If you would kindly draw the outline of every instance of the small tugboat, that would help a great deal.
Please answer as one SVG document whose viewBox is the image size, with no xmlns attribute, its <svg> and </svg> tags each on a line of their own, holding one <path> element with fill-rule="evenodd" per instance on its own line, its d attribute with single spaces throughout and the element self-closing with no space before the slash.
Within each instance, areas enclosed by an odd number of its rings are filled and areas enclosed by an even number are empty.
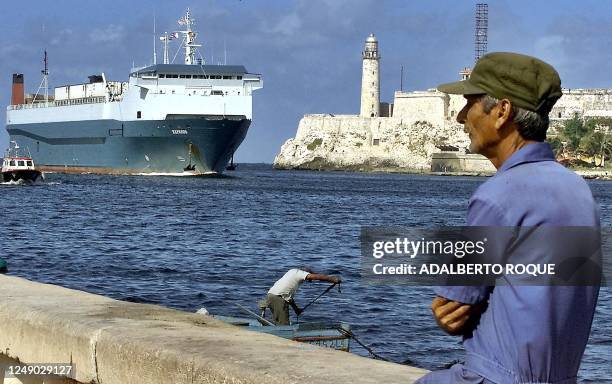
<svg viewBox="0 0 612 384">
<path fill-rule="evenodd" d="M 38 170 L 35 167 L 31 156 L 22 156 L 19 151 L 20 148 L 15 141 L 11 141 L 3 160 L 1 169 L 2 179 L 3 182 L 18 182 L 21 180 L 28 182 L 36 182 L 39 178 L 43 178 L 42 173 Z"/>
</svg>

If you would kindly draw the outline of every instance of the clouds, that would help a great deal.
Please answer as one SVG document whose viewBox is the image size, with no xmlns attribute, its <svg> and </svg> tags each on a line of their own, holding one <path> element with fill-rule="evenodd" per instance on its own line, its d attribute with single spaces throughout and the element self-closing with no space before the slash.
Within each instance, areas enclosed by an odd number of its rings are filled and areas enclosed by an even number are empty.
<svg viewBox="0 0 612 384">
<path fill-rule="evenodd" d="M 117 25 L 111 24 L 102 29 L 95 28 L 89 35 L 89 38 L 92 43 L 112 43 L 119 42 L 124 39 L 125 33 L 125 28 L 121 25 Z"/>
<path fill-rule="evenodd" d="M 612 60 L 612 20 L 609 16 L 593 15 L 588 17 L 583 14 L 558 16 L 548 27 L 547 50 L 542 53 L 548 54 L 557 66 L 563 81 L 567 86 L 574 88 L 581 87 L 605 87 L 612 88 L 612 79 L 603 73 L 610 73 Z"/>
<path fill-rule="evenodd" d="M 569 58 L 565 49 L 566 37 L 559 35 L 546 35 L 541 37 L 536 38 L 534 44 L 534 55 L 550 63 L 554 63 L 558 67 L 565 67 L 569 60 Z"/>
<path fill-rule="evenodd" d="M 73 33 L 72 29 L 68 28 L 67 28 L 60 30 L 59 33 L 58 33 L 51 37 L 50 41 L 50 45 L 54 46 L 58 46 L 65 43 L 67 41 L 72 38 L 73 34 Z"/>
<path fill-rule="evenodd" d="M 26 52 L 30 51 L 29 47 L 25 46 L 21 44 L 11 43 L 13 44 L 0 45 L 0 57 L 4 58 L 8 58 L 16 56 L 21 55 Z"/>
<path fill-rule="evenodd" d="M 8 3 L 5 12 L 21 17 L 9 18 L 0 25 L 0 91 L 0 105 L 6 106 L 10 97 L 10 76 L 12 72 L 24 72 L 28 91 L 40 83 L 43 49 L 50 51 L 50 87 L 87 80 L 86 76 L 104 71 L 109 79 L 126 80 L 131 64 L 146 65 L 152 61 L 153 17 L 155 13 L 158 33 L 178 29 L 176 22 L 188 6 L 196 19 L 202 53 L 209 63 L 216 63 L 227 54 L 229 64 L 241 64 L 251 71 L 263 74 L 265 87 L 254 94 L 254 120 L 246 140 L 238 151 L 237 161 L 272 161 L 283 142 L 294 135 L 300 118 L 306 113 L 358 113 L 361 75 L 361 54 L 365 38 L 372 32 L 379 38 L 381 53 L 381 96 L 384 101 L 391 101 L 399 83 L 400 65 L 404 66 L 404 89 L 419 90 L 433 87 L 438 83 L 456 80 L 461 67 L 473 64 L 474 3 L 451 0 L 425 2 L 398 0 L 242 0 L 161 1 L 134 0 L 129 2 L 89 3 L 72 0 L 53 3 L 40 0 L 35 8 L 18 3 Z M 492 0 L 489 4 L 489 51 L 509 50 L 539 56 L 558 68 L 564 84 L 571 87 L 612 87 L 612 78 L 608 76 L 612 60 L 612 3 L 586 0 L 586 6 L 567 0 L 558 1 L 553 8 L 546 2 Z M 6 145 L 6 136 L 0 133 L 0 148 Z"/>
<path fill-rule="evenodd" d="M 296 12 L 287 15 L 283 15 L 273 26 L 269 27 L 264 26 L 265 32 L 272 34 L 279 34 L 287 38 L 291 38 L 295 37 L 302 26 L 302 21 Z"/>
</svg>

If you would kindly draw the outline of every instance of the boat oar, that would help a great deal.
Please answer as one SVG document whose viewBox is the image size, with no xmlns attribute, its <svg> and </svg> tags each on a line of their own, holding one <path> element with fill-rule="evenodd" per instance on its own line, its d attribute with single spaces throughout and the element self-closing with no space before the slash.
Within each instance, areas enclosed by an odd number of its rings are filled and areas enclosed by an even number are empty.
<svg viewBox="0 0 612 384">
<path fill-rule="evenodd" d="M 236 304 L 238 307 L 247 313 L 254 317 L 261 323 L 264 325 L 272 326 L 277 325 L 272 322 L 258 315 L 247 308 L 239 304 Z"/>
<path fill-rule="evenodd" d="M 338 284 L 339 283 L 334 283 L 331 285 L 324 291 L 310 302 L 304 306 L 301 310 L 301 312 L 304 312 L 305 309 L 314 303 L 321 297 L 331 290 L 332 288 Z"/>
</svg>

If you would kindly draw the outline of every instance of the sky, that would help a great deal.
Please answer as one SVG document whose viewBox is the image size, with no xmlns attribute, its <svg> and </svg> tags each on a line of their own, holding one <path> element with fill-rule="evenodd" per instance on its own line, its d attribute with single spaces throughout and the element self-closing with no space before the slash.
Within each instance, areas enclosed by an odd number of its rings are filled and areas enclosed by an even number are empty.
<svg viewBox="0 0 612 384">
<path fill-rule="evenodd" d="M 35 93 L 40 83 L 43 51 L 48 50 L 50 67 L 49 83 L 51 91 L 56 86 L 87 82 L 87 76 L 104 72 L 108 80 L 126 81 L 132 65 L 143 66 L 153 62 L 153 21 L 155 17 L 157 32 L 178 30 L 177 21 L 189 6 L 196 23 L 202 55 L 208 63 L 222 63 L 244 65 L 249 72 L 263 74 L 264 88 L 253 94 L 253 121 L 248 135 L 234 157 L 237 162 L 272 162 L 285 141 L 294 136 L 301 116 L 313 113 L 359 114 L 361 72 L 361 53 L 367 36 L 373 32 L 379 39 L 381 87 L 381 101 L 392 102 L 394 92 L 400 88 L 400 67 L 404 67 L 403 90 L 424 90 L 445 82 L 458 80 L 460 68 L 474 64 L 474 14 L 477 1 L 453 0 L 185 0 L 161 1 L 154 0 L 54 1 L 30 0 L 3 2 L 0 18 L 0 103 L 4 128 L 13 73 L 24 73 L 26 92 Z M 551 1 L 497 0 L 489 2 L 488 51 L 512 51 L 536 56 L 552 64 L 560 73 L 563 86 L 569 88 L 612 88 L 612 1 Z M 0 148 L 8 147 L 8 136 L 5 129 L 0 129 Z M 162 49 L 159 43 L 157 49 L 160 62 Z"/>
</svg>

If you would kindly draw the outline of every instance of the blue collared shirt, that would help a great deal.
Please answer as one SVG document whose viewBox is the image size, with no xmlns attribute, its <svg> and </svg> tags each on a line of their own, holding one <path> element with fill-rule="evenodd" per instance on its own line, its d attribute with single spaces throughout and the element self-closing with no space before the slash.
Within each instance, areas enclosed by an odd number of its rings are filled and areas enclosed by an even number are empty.
<svg viewBox="0 0 612 384">
<path fill-rule="evenodd" d="M 587 343 L 599 291 L 599 287 L 525 286 L 508 286 L 490 287 L 436 287 L 436 294 L 452 300 L 472 304 L 488 300 L 488 308 L 482 315 L 479 323 L 470 336 L 465 337 L 464 346 L 467 354 L 464 368 L 494 383 L 575 383 L 582 356 Z M 477 189 L 469 201 L 467 220 L 468 226 L 600 226 L 599 211 L 588 186 L 583 179 L 556 162 L 548 143 L 534 143 L 523 147 L 506 160 L 495 175 Z"/>
</svg>

